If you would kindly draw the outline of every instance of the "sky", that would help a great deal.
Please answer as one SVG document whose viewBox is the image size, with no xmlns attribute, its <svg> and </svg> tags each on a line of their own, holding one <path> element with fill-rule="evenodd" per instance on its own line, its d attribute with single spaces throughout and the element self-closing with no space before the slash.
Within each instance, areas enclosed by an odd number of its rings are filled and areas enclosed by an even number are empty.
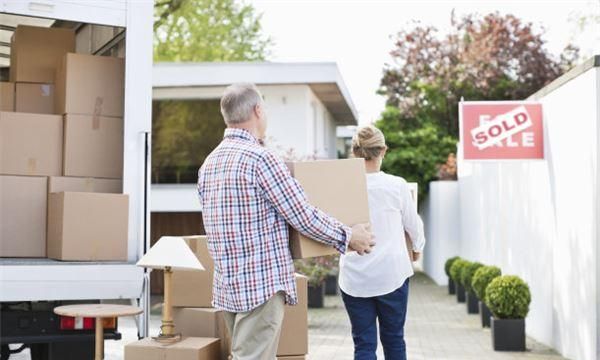
<svg viewBox="0 0 600 360">
<path fill-rule="evenodd" d="M 311 61 L 333 61 L 337 63 L 359 115 L 359 123 L 364 124 L 376 120 L 384 107 L 384 98 L 376 94 L 385 64 L 390 62 L 389 52 L 393 47 L 392 36 L 401 29 L 409 27 L 417 21 L 424 25 L 434 25 L 442 32 L 447 32 L 450 27 L 450 16 L 454 8 L 456 15 L 472 13 L 485 14 L 492 12 L 510 13 L 534 24 L 544 35 L 549 51 L 557 56 L 570 41 L 580 46 L 584 55 L 600 54 L 599 39 L 599 26 L 591 26 L 582 32 L 574 19 L 586 14 L 600 14 L 600 0 L 506 0 L 502 1 L 490 0 L 469 1 L 363 0 L 247 0 L 262 16 L 263 33 L 273 40 L 274 44 L 271 49 L 270 61 L 292 62 Z"/>
</svg>

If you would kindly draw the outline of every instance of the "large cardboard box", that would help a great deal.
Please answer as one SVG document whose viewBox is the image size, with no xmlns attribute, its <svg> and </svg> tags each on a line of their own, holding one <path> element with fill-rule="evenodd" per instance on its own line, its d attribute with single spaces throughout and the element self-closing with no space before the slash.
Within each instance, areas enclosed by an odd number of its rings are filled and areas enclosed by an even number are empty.
<svg viewBox="0 0 600 360">
<path fill-rule="evenodd" d="M 342 160 L 327 160 L 287 163 L 292 174 L 302 186 L 310 203 L 349 226 L 357 224 L 370 222 L 369 214 L 365 167 L 363 159 L 346 159 Z M 308 258 L 335 254 L 337 251 L 332 247 L 304 236 L 294 229 L 290 229 L 290 249 L 294 259 Z"/>
<path fill-rule="evenodd" d="M 57 176 L 62 174 L 62 145 L 63 137 L 62 116 L 8 112 L 0 112 L 0 174 L 11 175 L 34 175 Z"/>
<path fill-rule="evenodd" d="M 70 53 L 65 56 L 57 73 L 56 90 L 56 110 L 62 114 L 79 114 L 115 117 L 123 117 L 124 111 L 124 59 L 121 58 Z"/>
<path fill-rule="evenodd" d="M 15 110 L 15 84 L 11 82 L 0 82 L 0 111 L 6 111 L 11 112 Z"/>
<path fill-rule="evenodd" d="M 123 261 L 127 259 L 128 218 L 128 196 L 121 194 L 111 194 L 72 192 L 61 192 L 48 194 L 48 228 L 47 249 L 48 257 L 59 260 L 84 261 Z"/>
<path fill-rule="evenodd" d="M 10 81 L 15 82 L 54 83 L 56 70 L 66 53 L 75 51 L 75 33 L 73 29 L 59 28 L 48 28 L 19 25 L 14 32 L 11 43 L 11 65 L 9 73 Z"/>
<path fill-rule="evenodd" d="M 296 281 L 298 297 L 298 304 L 294 306 L 286 305 L 280 338 L 278 347 L 277 356 L 302 355 L 308 353 L 308 281 L 307 277 L 296 273 Z"/>
<path fill-rule="evenodd" d="M 180 333 L 185 337 L 210 337 L 220 339 L 221 355 L 220 360 L 228 360 L 231 344 L 231 340 L 223 315 L 222 311 L 212 308 L 173 308 L 173 316 L 176 332 Z"/>
<path fill-rule="evenodd" d="M 298 304 L 294 306 L 286 305 L 277 354 L 278 356 L 299 355 L 308 353 L 308 312 L 307 277 L 296 273 L 296 281 L 298 296 Z M 231 339 L 225 324 L 222 311 L 212 308 L 174 308 L 174 320 L 176 331 L 181 333 L 183 336 L 206 337 L 216 337 L 221 339 L 221 349 L 222 359 L 226 359 L 230 351 Z M 209 290 L 212 292 L 212 286 L 208 289 L 201 289 L 202 291 Z"/>
<path fill-rule="evenodd" d="M 0 257 L 46 257 L 46 217 L 47 195 L 47 177 L 22 176 L 0 176 Z"/>
<path fill-rule="evenodd" d="M 206 236 L 189 236 L 183 237 L 204 267 L 206 271 L 188 271 L 174 272 L 172 278 L 172 304 L 176 307 L 212 307 L 212 301 L 213 276 L 214 268 L 214 263 L 209 253 Z"/>
<path fill-rule="evenodd" d="M 123 119 L 119 118 L 66 114 L 64 122 L 64 170 L 63 175 L 68 176 L 122 179 L 123 167 Z"/>
<path fill-rule="evenodd" d="M 219 359 L 219 354 L 220 348 L 219 339 L 211 338 L 187 337 L 176 343 L 167 345 L 156 342 L 150 338 L 146 338 L 129 344 L 125 346 L 124 357 L 125 360 L 214 360 Z"/>
<path fill-rule="evenodd" d="M 54 85 L 50 84 L 34 83 L 17 83 L 15 86 L 15 111 L 20 112 L 47 114 L 55 114 Z"/>
<path fill-rule="evenodd" d="M 48 193 L 61 192 L 85 192 L 108 193 L 122 193 L 122 180 L 116 179 L 103 179 L 93 178 L 71 177 L 49 177 L 48 182 Z"/>
</svg>

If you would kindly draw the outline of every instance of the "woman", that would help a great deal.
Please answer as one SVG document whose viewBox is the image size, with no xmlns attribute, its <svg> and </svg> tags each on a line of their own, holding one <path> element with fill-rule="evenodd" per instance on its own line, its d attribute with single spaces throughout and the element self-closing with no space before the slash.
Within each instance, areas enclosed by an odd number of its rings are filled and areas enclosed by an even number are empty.
<svg viewBox="0 0 600 360">
<path fill-rule="evenodd" d="M 363 256 L 350 252 L 341 257 L 339 285 L 342 291 L 342 297 L 352 325 L 352 332 L 355 348 L 355 360 L 367 360 L 376 359 L 377 339 L 376 319 L 379 321 L 380 339 L 384 349 L 385 359 L 392 360 L 406 359 L 406 348 L 404 338 L 404 326 L 407 308 L 409 277 L 413 275 L 411 260 L 413 254 L 409 254 L 405 238 L 405 231 L 410 238 L 415 257 L 422 251 L 425 241 L 422 222 L 418 215 L 406 181 L 402 178 L 384 173 L 380 169 L 382 161 L 387 149 L 383 133 L 373 126 L 366 126 L 359 129 L 352 142 L 352 150 L 355 157 L 364 158 L 366 167 L 371 227 L 377 243 L 368 256 Z"/>
</svg>

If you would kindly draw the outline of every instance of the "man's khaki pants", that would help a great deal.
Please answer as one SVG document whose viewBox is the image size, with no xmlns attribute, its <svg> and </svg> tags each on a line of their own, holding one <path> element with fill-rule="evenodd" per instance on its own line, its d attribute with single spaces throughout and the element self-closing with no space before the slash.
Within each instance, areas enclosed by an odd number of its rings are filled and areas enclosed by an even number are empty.
<svg viewBox="0 0 600 360">
<path fill-rule="evenodd" d="M 238 360 L 276 360 L 276 355 L 284 313 L 285 300 L 285 296 L 283 292 L 277 292 L 270 300 L 258 307 L 248 312 L 236 313 L 224 312 L 224 319 L 230 335 L 232 339 L 231 344 L 232 357 L 229 359 Z"/>
</svg>

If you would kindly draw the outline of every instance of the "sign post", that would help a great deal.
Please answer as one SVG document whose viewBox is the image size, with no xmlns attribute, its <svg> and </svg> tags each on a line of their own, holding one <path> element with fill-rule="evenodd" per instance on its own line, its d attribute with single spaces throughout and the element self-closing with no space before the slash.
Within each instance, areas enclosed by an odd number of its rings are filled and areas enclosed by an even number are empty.
<svg viewBox="0 0 600 360">
<path fill-rule="evenodd" d="M 463 149 L 464 160 L 544 160 L 544 140 L 542 107 L 541 103 L 522 101 L 476 101 L 459 103 L 460 135 L 461 145 Z"/>
</svg>

